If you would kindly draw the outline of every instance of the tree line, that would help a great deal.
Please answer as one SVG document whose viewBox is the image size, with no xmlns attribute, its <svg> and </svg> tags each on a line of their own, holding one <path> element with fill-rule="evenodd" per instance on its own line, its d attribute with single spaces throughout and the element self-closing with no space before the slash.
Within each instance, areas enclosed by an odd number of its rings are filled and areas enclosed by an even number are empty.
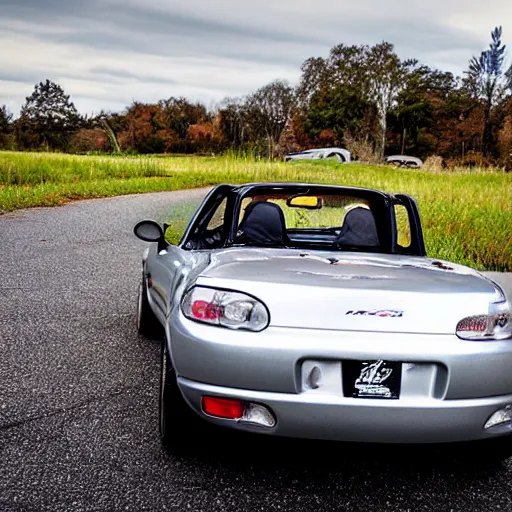
<svg viewBox="0 0 512 512">
<path fill-rule="evenodd" d="M 27 98 L 16 121 L 5 106 L 0 107 L 0 148 L 24 150 L 47 150 L 77 152 L 189 153 L 216 154 L 227 150 L 242 151 L 269 158 L 281 157 L 285 153 L 314 147 L 341 146 L 350 150 L 356 160 L 381 161 L 386 154 L 407 154 L 424 158 L 434 155 L 441 157 L 449 165 L 492 165 L 512 169 L 512 66 L 507 68 L 501 26 L 492 30 L 490 45 L 470 60 L 462 77 L 421 64 L 415 59 L 401 60 L 391 43 L 385 42 L 374 45 L 338 45 L 331 48 L 327 57 L 308 58 L 302 65 L 300 80 L 294 88 L 286 81 L 277 80 L 243 97 L 225 99 L 212 111 L 199 102 L 192 102 L 183 97 L 173 97 L 150 104 L 135 102 L 119 113 L 103 112 L 89 117 L 80 115 L 69 97 L 59 85 L 48 80 L 36 84 L 32 95 Z"/>
</svg>

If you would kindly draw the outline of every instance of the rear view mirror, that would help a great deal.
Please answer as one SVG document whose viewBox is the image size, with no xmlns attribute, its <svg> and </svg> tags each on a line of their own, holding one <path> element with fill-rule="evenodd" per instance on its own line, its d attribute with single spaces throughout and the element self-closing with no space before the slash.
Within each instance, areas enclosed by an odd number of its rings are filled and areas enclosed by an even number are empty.
<svg viewBox="0 0 512 512">
<path fill-rule="evenodd" d="M 142 220 L 135 225 L 134 230 L 134 234 L 140 239 L 144 241 L 151 242 L 158 242 L 162 241 L 164 237 L 164 233 L 162 228 L 156 221 L 150 220 Z"/>
<path fill-rule="evenodd" d="M 286 204 L 289 207 L 295 208 L 316 209 L 320 209 L 322 206 L 322 202 L 321 198 L 313 196 L 294 196 L 296 197 L 291 197 L 287 199 Z"/>
</svg>

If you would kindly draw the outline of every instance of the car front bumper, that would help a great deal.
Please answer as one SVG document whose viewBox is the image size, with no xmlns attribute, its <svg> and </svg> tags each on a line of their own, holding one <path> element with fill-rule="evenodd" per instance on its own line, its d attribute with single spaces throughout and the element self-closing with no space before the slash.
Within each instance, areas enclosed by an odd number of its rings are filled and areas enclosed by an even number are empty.
<svg viewBox="0 0 512 512">
<path fill-rule="evenodd" d="M 261 333 L 238 332 L 191 322 L 180 315 L 168 324 L 171 356 L 178 375 L 178 384 L 189 405 L 205 419 L 222 426 L 283 436 L 356 442 L 409 443 L 438 443 L 489 439 L 512 431 L 491 432 L 483 427 L 493 412 L 512 404 L 512 341 L 474 343 L 460 340 L 456 336 L 309 330 L 270 327 Z M 402 361 L 401 391 L 399 399 L 357 398 L 345 396 L 342 382 L 343 360 L 379 360 Z M 208 417 L 201 410 L 202 396 L 215 396 L 262 404 L 271 410 L 277 420 L 274 427 L 261 427 L 239 421 Z M 321 371 L 318 386 L 310 387 L 311 370 L 315 367 Z"/>
</svg>

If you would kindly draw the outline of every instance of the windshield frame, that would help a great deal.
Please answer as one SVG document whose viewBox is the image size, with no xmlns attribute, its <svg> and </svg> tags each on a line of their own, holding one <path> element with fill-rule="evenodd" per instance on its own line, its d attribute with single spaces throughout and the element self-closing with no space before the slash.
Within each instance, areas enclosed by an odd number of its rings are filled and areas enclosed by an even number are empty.
<svg viewBox="0 0 512 512">
<path fill-rule="evenodd" d="M 392 214 L 390 206 L 391 202 L 388 195 L 380 191 L 351 187 L 344 187 L 324 185 L 294 184 L 263 184 L 243 187 L 237 192 L 231 215 L 231 226 L 224 247 L 248 247 L 248 245 L 235 242 L 236 236 L 243 200 L 248 197 L 271 194 L 295 195 L 339 195 L 350 196 L 368 201 L 375 218 L 379 235 L 380 243 L 379 247 L 353 246 L 336 246 L 336 244 L 294 243 L 285 246 L 267 245 L 251 245 L 251 247 L 284 247 L 288 248 L 336 251 L 373 252 L 384 253 L 392 253 L 395 245 Z"/>
</svg>

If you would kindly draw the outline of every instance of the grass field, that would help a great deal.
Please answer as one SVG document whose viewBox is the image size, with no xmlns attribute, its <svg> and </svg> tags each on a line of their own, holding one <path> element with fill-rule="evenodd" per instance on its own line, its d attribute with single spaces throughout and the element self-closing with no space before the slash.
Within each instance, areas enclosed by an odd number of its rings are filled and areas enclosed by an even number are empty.
<svg viewBox="0 0 512 512">
<path fill-rule="evenodd" d="M 256 161 L 249 158 L 217 157 L 128 157 L 79 156 L 56 154 L 0 152 L 0 213 L 26 207 L 58 205 L 73 199 L 113 196 L 117 195 L 208 186 L 223 182 L 234 183 L 261 181 L 288 181 L 339 184 L 374 188 L 410 194 L 418 200 L 428 255 L 488 270 L 512 271 L 512 175 L 497 171 L 450 171 L 434 173 L 420 170 L 404 170 L 381 166 L 369 166 L 361 164 L 340 165 L 335 162 L 292 163 Z"/>
</svg>

